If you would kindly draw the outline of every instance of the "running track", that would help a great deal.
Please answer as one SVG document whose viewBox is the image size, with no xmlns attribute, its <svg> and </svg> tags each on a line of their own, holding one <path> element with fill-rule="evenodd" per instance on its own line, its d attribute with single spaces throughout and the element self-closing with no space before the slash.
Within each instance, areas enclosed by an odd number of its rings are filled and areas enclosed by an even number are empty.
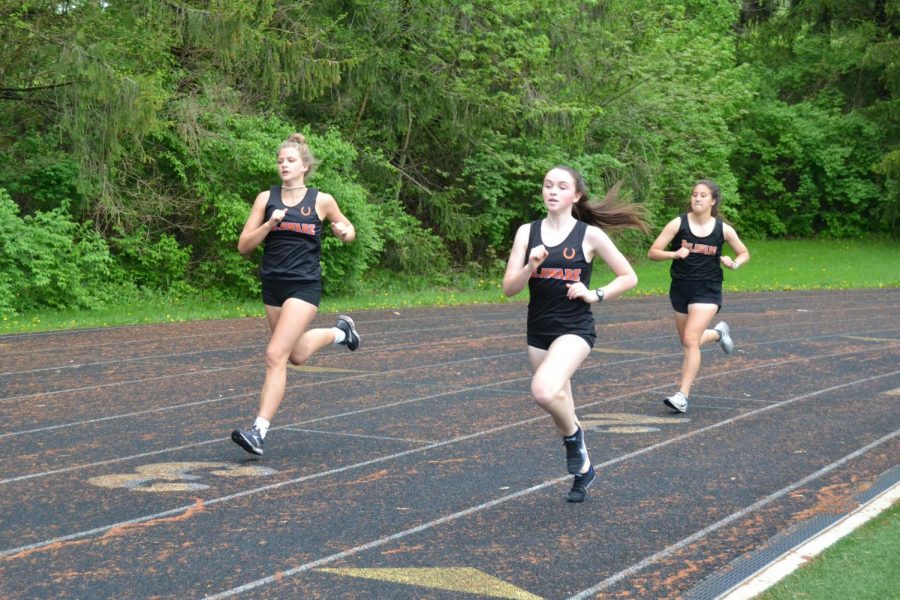
<svg viewBox="0 0 900 600">
<path fill-rule="evenodd" d="M 794 541 L 852 510 L 872 494 L 900 480 L 900 289 L 858 291 L 728 294 L 722 316 L 730 325 L 738 350 L 727 358 L 715 345 L 704 350 L 704 363 L 686 415 L 671 415 L 660 400 L 674 388 L 682 359 L 667 298 L 618 299 L 597 308 L 598 344 L 573 381 L 577 407 L 599 475 L 584 505 L 568 504 L 563 448 L 549 420 L 528 398 L 530 378 L 524 344 L 524 303 L 432 309 L 354 313 L 364 343 L 356 353 L 329 346 L 304 367 L 289 370 L 287 396 L 266 440 L 266 456 L 253 459 L 228 440 L 232 427 L 248 425 L 257 405 L 267 333 L 262 318 L 0 336 L 0 598 L 677 598 L 716 598 Z M 317 325 L 333 325 L 334 315 L 319 315 Z"/>
</svg>

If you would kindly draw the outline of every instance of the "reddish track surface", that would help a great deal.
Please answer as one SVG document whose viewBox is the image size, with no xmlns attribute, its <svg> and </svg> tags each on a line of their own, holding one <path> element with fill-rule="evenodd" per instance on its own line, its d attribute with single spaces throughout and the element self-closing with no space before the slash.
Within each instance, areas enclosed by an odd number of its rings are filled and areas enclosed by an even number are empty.
<svg viewBox="0 0 900 600">
<path fill-rule="evenodd" d="M 667 298 L 615 300 L 598 309 L 598 344 L 574 380 L 576 403 L 599 476 L 583 505 L 567 504 L 564 452 L 550 421 L 529 399 L 523 304 L 355 313 L 363 344 L 356 353 L 329 346 L 303 368 L 289 370 L 287 397 L 266 440 L 266 456 L 254 460 L 228 440 L 232 427 L 248 425 L 256 409 L 267 332 L 262 319 L 103 329 L 0 337 L 0 537 L 0 597 L 11 598 L 265 597 L 270 598 L 690 598 L 703 582 L 734 570 L 734 565 L 822 515 L 846 513 L 885 473 L 897 473 L 900 440 L 900 289 L 812 293 L 728 294 L 722 316 L 731 326 L 737 349 L 730 357 L 709 346 L 686 415 L 671 415 L 660 400 L 674 389 L 682 358 Z M 317 325 L 332 325 L 334 315 L 320 315 Z"/>
</svg>

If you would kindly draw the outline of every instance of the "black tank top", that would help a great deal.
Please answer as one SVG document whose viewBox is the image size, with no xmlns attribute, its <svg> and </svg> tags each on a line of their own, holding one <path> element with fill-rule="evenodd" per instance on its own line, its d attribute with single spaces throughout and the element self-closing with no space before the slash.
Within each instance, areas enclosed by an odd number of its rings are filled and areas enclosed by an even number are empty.
<svg viewBox="0 0 900 600">
<path fill-rule="evenodd" d="M 687 247 L 691 253 L 684 259 L 675 259 L 671 261 L 670 274 L 672 279 L 689 280 L 701 280 L 721 282 L 724 278 L 719 258 L 722 254 L 724 239 L 723 223 L 721 219 L 716 219 L 712 232 L 708 236 L 702 237 L 694 235 L 691 231 L 688 220 L 687 214 L 681 214 L 680 219 L 680 227 L 670 246 L 670 250 L 674 251 L 682 247 Z"/>
<path fill-rule="evenodd" d="M 583 282 L 586 286 L 590 283 L 592 264 L 585 259 L 583 245 L 587 224 L 577 220 L 572 230 L 562 243 L 552 248 L 544 244 L 549 254 L 529 280 L 530 301 L 528 307 L 527 331 L 532 334 L 549 335 L 561 335 L 565 333 L 594 334 L 594 318 L 589 304 L 581 300 L 568 300 L 566 283 Z M 532 248 L 542 244 L 541 231 L 541 221 L 531 222 L 526 262 Z"/>
<path fill-rule="evenodd" d="M 322 223 L 317 214 L 315 207 L 318 190 L 310 187 L 299 204 L 288 208 L 283 204 L 280 186 L 275 186 L 270 189 L 270 194 L 265 210 L 264 220 L 268 220 L 276 209 L 286 209 L 285 217 L 265 238 L 261 275 L 265 279 L 300 281 L 319 281 L 321 277 L 321 231 Z"/>
</svg>

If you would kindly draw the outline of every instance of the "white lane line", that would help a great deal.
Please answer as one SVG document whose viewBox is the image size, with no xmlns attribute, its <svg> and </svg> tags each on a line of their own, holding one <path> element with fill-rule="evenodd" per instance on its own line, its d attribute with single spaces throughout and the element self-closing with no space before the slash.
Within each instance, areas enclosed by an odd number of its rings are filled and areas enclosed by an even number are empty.
<svg viewBox="0 0 900 600">
<path fill-rule="evenodd" d="M 0 334 L 0 343 L 8 344 L 20 339 L 32 340 L 41 338 L 56 337 L 64 342 L 65 338 L 76 337 L 80 334 L 115 331 L 125 329 L 144 330 L 163 324 L 157 323 L 146 323 L 138 325 L 109 326 L 69 330 L 61 330 L 38 332 Z M 269 331 L 265 323 L 265 315 L 244 318 L 254 321 L 244 328 L 229 328 L 226 332 L 203 333 L 167 337 L 129 338 L 127 343 L 149 343 L 174 339 L 190 339 L 198 337 L 258 334 L 267 336 Z M 426 321 L 433 322 L 435 315 L 407 315 L 391 318 L 355 319 L 357 323 L 362 323 L 366 326 L 384 323 L 395 325 L 400 321 L 404 324 L 414 321 Z M 490 323 L 521 322 L 520 310 L 510 310 L 508 319 L 503 317 L 504 313 L 499 311 L 495 313 L 499 318 L 484 318 L 479 322 Z M 432 326 L 407 330 L 398 330 L 392 327 L 382 331 L 373 331 L 374 336 L 390 333 L 413 333 L 434 330 Z M 64 345 L 59 348 L 69 348 L 80 349 L 121 344 L 122 340 L 97 344 L 83 344 L 76 346 Z M 332 326 L 324 313 L 320 313 L 318 320 L 310 326 L 314 328 L 326 328 Z M 10 352 L 10 354 L 33 354 L 46 352 L 46 348 Z M 239 320 L 240 318 L 226 318 L 217 320 L 224 323 Z M 878 309 L 879 305 L 859 307 L 859 310 Z M 330 313 L 334 318 L 340 313 Z M 442 311 L 453 307 L 442 307 Z M 371 311 L 359 311 L 366 314 Z M 184 325 L 189 323 L 179 323 Z"/>
<path fill-rule="evenodd" d="M 18 376 L 29 373 L 98 366 L 120 363 L 142 361 L 146 359 L 171 358 L 207 353 L 264 347 L 262 343 L 247 345 L 187 352 L 133 357 L 88 363 L 44 367 L 27 371 L 12 371 L 0 373 L 0 377 L 5 376 Z M 846 334 L 828 334 L 803 338 L 791 338 L 769 342 L 762 342 L 751 345 L 764 345 L 795 341 L 799 339 L 810 340 L 833 337 L 846 337 L 850 335 L 862 335 L 870 333 L 883 333 L 896 330 L 887 330 L 883 329 Z M 401 345 L 381 344 L 374 347 L 364 348 L 356 353 L 360 355 L 379 352 L 390 349 L 392 351 L 414 348 L 419 348 L 429 344 L 417 343 Z M 91 389 L 99 386 L 88 386 L 80 388 L 68 388 L 46 392 L 4 397 L 0 397 L 0 402 L 17 399 Z M 494 340 L 521 336 L 521 333 L 446 341 L 444 345 L 463 344 L 488 339 Z M 646 338 L 636 338 L 621 340 L 610 340 L 610 344 L 668 338 L 669 334 Z M 145 379 L 139 379 L 122 382 L 112 382 L 101 386 L 130 385 L 143 381 L 151 381 L 159 378 L 152 377 Z M 221 367 L 216 370 L 241 369 L 248 367 L 245 363 L 251 358 L 239 359 L 237 366 Z M 842 320 L 842 324 L 858 321 L 866 321 L 881 317 L 862 317 Z M 743 330 L 769 329 L 774 326 L 758 326 L 756 327 L 744 327 Z M 403 332 L 387 332 L 390 333 L 413 333 L 424 330 L 410 330 Z M 455 329 L 457 326 L 447 326 L 439 329 Z M 332 355 L 322 354 L 323 359 Z M 784 325 L 778 325 L 778 329 L 783 329 Z M 181 373 L 186 376 L 192 373 Z"/>
<path fill-rule="evenodd" d="M 761 292 L 746 294 L 730 292 L 731 296 L 740 297 L 739 301 L 730 306 L 732 313 L 737 314 L 761 307 L 771 307 L 773 303 L 777 303 L 782 312 L 795 312 L 794 304 L 807 308 L 810 298 L 823 298 L 843 301 L 834 291 L 796 290 L 780 295 L 776 292 Z M 0 334 L 0 342 L 9 342 L 17 339 L 70 338 L 100 331 L 145 330 L 162 326 L 175 326 L 179 324 L 145 323 L 143 324 L 121 325 L 62 330 Z M 857 289 L 835 308 L 815 309 L 804 311 L 814 313 L 844 311 L 846 305 L 852 304 L 854 311 L 884 308 L 886 302 L 891 302 L 891 289 Z M 403 307 L 395 309 L 374 309 L 357 311 L 365 315 L 365 324 L 408 322 L 434 319 L 433 313 L 421 314 L 422 309 Z M 220 319 L 220 321 L 234 322 L 247 321 L 247 327 L 234 327 L 223 333 L 197 334 L 202 335 L 218 335 L 245 334 L 250 328 L 264 330 L 264 315 Z M 506 306 L 496 305 L 490 307 L 491 315 L 502 317 L 507 314 L 519 319 L 524 309 L 524 301 L 521 308 L 514 303 Z M 656 298 L 641 296 L 624 298 L 642 304 L 665 299 L 664 294 L 659 294 Z M 338 312 L 321 313 L 315 327 L 327 327 L 328 316 L 336 317 Z M 621 303 L 617 306 L 604 307 L 604 312 L 622 312 L 628 308 Z M 858 306 L 861 297 L 868 301 L 875 299 L 875 303 Z M 172 338 L 142 338 L 134 341 L 141 342 Z M 438 310 L 457 312 L 456 307 L 444 307 Z M 463 306 L 462 313 L 472 313 Z M 393 316 L 387 316 L 388 312 L 399 313 Z M 497 319 L 485 319 L 493 323 Z M 896 305 L 888 304 L 891 309 Z M 378 314 L 386 315 L 374 318 Z M 42 350 L 24 351 L 39 352 Z M 423 331 L 428 328 L 416 330 Z"/>
<path fill-rule="evenodd" d="M 246 357 L 238 360 L 236 364 L 217 368 L 198 371 L 190 371 L 169 375 L 101 384 L 96 385 L 25 394 L 14 396 L 0 397 L 0 403 L 21 399 L 71 393 L 99 388 L 126 385 L 132 385 L 146 381 L 153 381 L 161 379 L 184 376 L 199 375 L 207 372 L 245 369 L 251 366 L 257 366 L 261 363 L 257 357 Z M 520 337 L 520 334 L 510 334 L 476 338 L 470 338 L 442 342 L 443 346 L 447 347 L 485 340 L 494 340 L 513 337 Z M 380 352 L 387 350 L 393 351 L 411 348 L 418 348 L 428 344 L 417 343 L 408 345 L 386 345 L 357 351 L 356 355 Z M 318 355 L 323 359 L 333 357 L 337 353 L 323 354 Z M 181 356 L 178 354 L 162 355 L 157 357 L 173 356 Z M 143 359 L 139 357 L 131 360 L 136 361 Z M 370 374 L 379 374 L 382 372 L 371 372 Z M 261 347 L 265 344 L 257 344 L 256 347 Z M 207 352 L 214 352 L 220 350 L 211 350 Z M 45 370 L 53 370 L 58 368 L 44 369 Z M 246 346 L 242 348 L 248 348 L 254 346 Z"/>
<path fill-rule="evenodd" d="M 204 506 L 211 506 L 235 499 L 258 494 L 318 478 L 330 476 L 345 472 L 477 438 L 546 419 L 546 414 L 455 438 L 329 470 L 246 490 L 229 495 L 202 501 Z M 802 400 L 834 391 L 900 374 L 900 370 L 824 388 L 785 400 L 775 405 L 770 405 L 691 431 L 609 460 L 597 465 L 601 469 L 693 437 L 755 415 Z M 570 476 L 566 475 L 494 500 L 441 518 L 412 529 L 406 530 L 331 557 L 337 558 L 319 559 L 315 564 L 343 558 L 346 552 L 355 553 L 411 534 L 511 500 L 524 495 L 568 480 Z M 192 504 L 154 514 L 140 517 L 14 548 L 0 551 L 0 559 L 59 543 L 96 535 L 119 527 L 141 523 L 182 513 L 196 505 Z M 888 439 L 896 435 L 896 431 L 881 440 Z"/>
<path fill-rule="evenodd" d="M 273 430 L 337 419 L 442 397 L 476 390 L 489 389 L 513 383 L 531 380 L 531 374 L 523 377 L 463 388 L 453 389 L 438 393 L 345 412 L 269 428 Z M 1 479 L 0 485 L 90 468 L 128 461 L 220 442 L 231 438 L 217 438 L 174 447 L 111 459 Z M 799 362 L 805 362 L 826 358 L 874 352 L 880 352 L 884 348 L 872 348 L 868 349 L 849 351 L 806 357 L 798 357 L 786 360 L 775 360 L 762 364 L 709 374 L 698 377 L 698 381 L 754 370 L 777 367 Z M 580 404 L 580 409 L 670 387 L 671 383 L 664 383 L 590 403 Z M 607 367 L 618 364 L 649 360 L 644 357 L 582 367 L 579 371 L 585 371 Z M 306 385 L 318 385 L 328 382 L 318 381 Z M 332 381 L 358 378 L 353 376 Z M 521 354 L 516 352 L 498 356 Z M 156 412 L 164 409 L 154 409 L 149 412 Z M 660 376 L 669 376 L 664 371 Z M 464 359 L 470 361 L 479 359 Z"/>
<path fill-rule="evenodd" d="M 162 354 L 133 356 L 124 358 L 118 358 L 101 361 L 59 365 L 32 369 L 0 372 L 0 377 L 7 376 L 19 376 L 25 374 L 89 367 L 154 359 L 184 357 L 199 354 L 222 352 L 264 347 L 265 342 L 258 342 L 238 346 L 216 347 L 208 349 Z M 388 332 L 368 334 L 373 336 L 398 335 L 408 333 L 417 333 L 425 330 L 416 330 L 402 331 L 392 330 Z M 430 328 L 426 331 L 434 331 L 459 329 L 456 325 Z M 378 348 L 393 347 L 389 344 L 379 344 L 376 349 L 368 349 L 369 353 Z M 491 336 L 491 338 L 473 338 L 473 340 L 484 339 L 491 339 L 495 337 L 511 337 L 509 336 Z"/>
<path fill-rule="evenodd" d="M 292 427 L 283 428 L 288 431 L 292 431 L 304 433 L 309 433 L 335 437 L 349 437 L 389 441 L 393 441 L 422 444 L 433 444 L 434 440 L 426 440 L 403 438 L 387 436 L 375 435 L 358 434 L 339 431 L 331 431 Z"/>
<path fill-rule="evenodd" d="M 106 383 L 80 387 L 40 392 L 15 396 L 11 396 L 0 398 L 0 403 L 7 402 L 29 398 L 46 397 L 62 394 L 100 389 L 105 388 L 119 386 L 128 386 L 141 383 L 181 377 L 202 375 L 208 373 L 219 372 L 229 370 L 235 370 L 239 368 L 247 368 L 251 366 L 250 359 L 244 359 L 248 364 L 241 366 L 217 367 L 215 368 L 164 375 L 124 381 Z M 252 365 L 258 365 L 258 361 L 254 359 Z"/>
<path fill-rule="evenodd" d="M 750 315 L 749 311 L 761 307 L 770 307 L 774 301 L 778 303 L 778 313 L 793 313 L 797 311 L 792 304 L 807 306 L 809 298 L 823 297 L 820 293 L 803 294 L 800 290 L 785 296 L 767 295 L 763 293 L 754 294 L 764 301 L 733 304 L 729 313 L 733 316 Z M 10 343 L 20 339 L 30 340 L 52 337 L 65 338 L 77 337 L 86 333 L 115 331 L 132 329 L 136 331 L 145 330 L 162 324 L 147 324 L 98 327 L 64 331 L 59 330 L 41 332 L 0 334 L 0 342 Z M 264 325 L 264 317 L 244 317 L 253 321 L 246 327 L 236 327 L 224 332 L 204 333 L 176 336 L 137 338 L 128 339 L 129 343 L 152 343 L 160 341 L 202 337 L 257 334 L 264 335 L 268 333 Z M 406 312 L 399 318 L 374 318 L 364 320 L 365 325 L 388 323 L 394 326 L 400 319 L 404 323 L 415 321 L 430 321 L 435 318 L 433 314 L 417 315 L 409 309 L 399 309 Z M 521 309 L 498 310 L 495 306 L 491 314 L 498 318 L 482 318 L 482 322 L 491 324 L 495 323 L 518 322 L 521 318 Z M 852 307 L 855 312 L 896 308 L 900 305 L 883 303 L 891 301 L 889 294 L 881 294 L 874 299 L 879 300 L 881 296 L 886 296 L 884 302 L 860 306 L 855 303 Z M 604 308 L 605 313 L 614 315 L 629 314 L 629 307 L 620 305 Z M 814 314 L 839 311 L 846 312 L 846 306 L 840 305 L 832 308 L 805 310 L 803 312 Z M 115 345 L 123 343 L 118 341 L 98 344 L 84 344 L 76 346 L 64 346 L 71 349 L 81 349 Z M 32 350 L 12 351 L 6 355 L 45 353 L 46 348 L 37 348 Z M 321 322 L 314 323 L 314 327 L 327 327 L 327 319 L 323 313 Z M 429 330 L 434 328 L 429 327 L 410 330 L 402 333 L 412 333 Z M 381 332 L 373 332 L 374 336 L 387 333 L 397 333 L 393 328 Z M 630 300 L 640 301 L 645 298 L 636 297 Z M 223 319 L 223 321 L 232 321 L 241 319 Z M 373 311 L 360 311 L 367 314 Z M 852 301 L 848 297 L 847 304 Z"/>
<path fill-rule="evenodd" d="M 698 394 L 692 394 L 690 398 L 693 398 L 732 401 L 737 402 L 762 402 L 766 403 L 777 402 L 777 400 L 771 400 L 749 397 L 742 397 L 744 398 L 712 395 Z"/>
<path fill-rule="evenodd" d="M 854 335 L 847 335 L 843 337 L 849 339 L 881 343 L 888 342 L 900 342 L 900 339 L 894 338 L 867 337 Z"/>
<path fill-rule="evenodd" d="M 203 337 L 219 337 L 240 336 L 244 337 L 251 335 L 268 336 L 270 332 L 264 324 L 264 317 L 259 317 L 251 327 L 240 329 L 233 329 L 223 332 L 201 333 L 185 335 L 128 339 L 127 343 L 132 346 L 140 344 L 150 344 L 162 342 L 170 343 L 176 340 L 195 339 Z M 109 342 L 73 345 L 66 344 L 58 348 L 65 351 L 92 349 L 122 345 L 127 340 L 118 340 Z M 388 329 L 382 332 L 372 332 L 372 336 L 382 336 L 388 334 L 396 334 L 415 333 L 427 331 L 451 329 L 455 326 L 445 326 L 406 330 Z M 4 354 L 10 356 L 33 354 L 43 354 L 47 352 L 46 347 L 28 350 L 12 351 Z M 312 328 L 330 327 L 323 318 L 321 323 L 312 323 Z M 108 332 L 111 328 L 98 328 L 90 330 L 77 330 L 77 332 L 96 331 Z M 423 317 L 419 318 L 404 318 L 404 323 L 413 320 L 433 319 L 433 317 Z M 8 336 L 8 342 L 15 342 L 12 338 L 20 335 L 25 336 L 36 334 L 13 334 Z M 386 320 L 373 320 L 362 323 L 367 326 L 373 323 L 382 322 Z M 502 323 L 502 321 L 491 320 L 490 323 Z M 47 332 L 58 334 L 61 332 Z M 5 336 L 0 336 L 1 341 Z M 8 373 L 0 373 L 1 376 Z"/>
<path fill-rule="evenodd" d="M 56 430 L 83 425 L 87 425 L 163 412 L 225 401 L 259 394 L 258 390 L 250 392 L 215 398 L 206 399 L 192 402 L 137 411 L 112 415 L 85 420 L 63 423 L 55 425 L 4 433 L 0 434 L 0 439 L 10 437 Z M 299 386 L 287 387 L 286 390 L 290 390 L 309 384 L 303 384 Z"/>
<path fill-rule="evenodd" d="M 258 395 L 258 389 L 253 391 L 219 398 L 213 398 L 150 409 L 73 422 L 63 423 L 55 425 L 0 434 L 0 438 L 15 436 L 107 421 L 138 416 L 190 407 Z M 454 361 L 376 372 L 366 372 L 329 379 L 310 380 L 298 385 L 285 387 L 286 391 L 332 384 L 371 377 L 380 377 L 391 376 L 406 372 L 447 366 L 476 361 L 488 360 L 522 354 L 516 352 L 462 359 Z M 471 388 L 462 388 L 458 391 L 464 391 Z"/>
<path fill-rule="evenodd" d="M 106 342 L 75 345 L 65 344 L 56 349 L 69 352 L 83 350 L 95 350 L 99 348 L 120 346 L 127 343 L 130 347 L 143 344 L 165 343 L 170 344 L 179 340 L 194 340 L 207 337 L 245 336 L 249 334 L 258 335 L 265 335 L 262 323 L 258 327 L 254 327 L 259 331 L 247 330 L 234 330 L 224 333 L 218 332 L 168 336 L 164 337 L 130 338 L 126 340 L 118 340 Z M 6 356 L 15 356 L 35 354 L 44 354 L 49 350 L 44 346 L 36 349 L 12 351 L 4 354 Z M 109 333 L 107 328 L 99 328 L 91 331 L 98 331 Z M 81 332 L 89 330 L 77 330 Z M 7 373 L 0 373 L 1 376 Z"/>
<path fill-rule="evenodd" d="M 744 411 L 751 410 L 745 407 L 723 405 L 713 405 L 703 404 L 692 401 L 691 400 L 690 405 L 691 410 L 698 409 L 725 411 Z M 679 414 L 673 411 L 672 412 L 673 417 Z"/>
<path fill-rule="evenodd" d="M 90 419 L 85 419 L 81 421 L 73 421 L 18 431 L 9 431 L 5 433 L 0 433 L 0 439 L 33 433 L 38 433 L 82 425 L 89 425 L 122 419 L 187 408 L 253 396 L 259 395 L 259 390 L 253 390 L 252 392 L 248 392 L 215 398 L 210 398 L 155 408 L 151 408 Z M 286 387 L 285 391 L 345 381 L 354 377 L 345 377 L 338 379 L 323 379 Z M 508 394 L 521 394 L 523 390 L 501 390 L 489 389 L 485 391 Z M 463 388 L 459 391 L 465 392 L 467 388 Z"/>
<path fill-rule="evenodd" d="M 204 600 L 217 600 L 237 595 L 332 562 L 345 559 L 351 556 L 493 507 L 568 480 L 570 475 L 551 480 L 423 524 L 323 558 L 286 570 L 204 598 Z M 629 575 L 695 541 L 730 522 L 734 521 L 803 485 L 831 471 L 900 434 L 900 430 L 896 430 L 804 478 L 729 516 L 633 566 L 627 570 Z M 624 455 L 598 465 L 601 469 L 715 428 L 749 415 L 741 415 L 733 418 Z M 581 600 L 619 580 L 603 585 L 609 579 L 568 599 Z M 869 378 L 783 401 L 782 405 L 811 396 L 874 379 Z M 755 412 L 763 412 L 773 407 L 765 407 Z"/>
<path fill-rule="evenodd" d="M 0 377 L 5 376 L 18 376 L 49 371 L 61 371 L 71 369 L 75 369 L 148 360 L 172 358 L 179 357 L 187 357 L 200 354 L 209 354 L 235 351 L 259 347 L 261 343 L 256 343 L 239 346 L 232 346 L 225 348 L 218 347 L 211 349 L 198 350 L 175 353 L 171 353 L 138 356 L 83 363 L 68 364 L 24 370 L 11 371 L 0 373 Z"/>
<path fill-rule="evenodd" d="M 128 418 L 158 412 L 168 411 L 227 400 L 256 394 L 258 392 L 249 392 L 245 394 L 207 399 L 157 408 L 106 416 L 101 418 L 69 422 L 45 427 L 22 430 L 0 434 L 0 439 L 7 437 L 58 429 L 124 418 Z M 121 385 L 130 385 L 141 382 L 195 375 L 239 368 L 248 368 L 248 364 L 237 367 L 223 367 L 214 369 L 169 375 L 126 382 L 115 382 L 80 388 L 73 388 L 4 398 L 0 398 L 0 402 L 33 397 L 46 396 Z M 288 391 L 328 383 L 384 376 L 384 375 L 455 364 L 449 362 L 393 370 L 384 372 L 365 372 L 340 378 L 311 381 L 295 386 L 287 387 Z M 600 363 L 593 365 L 583 366 L 581 370 L 585 370 L 605 366 L 682 356 L 680 351 L 667 354 L 660 354 L 655 356 Z M 770 345 L 791 341 L 795 342 L 846 336 L 846 334 L 827 334 L 803 338 L 792 338 L 744 345 L 744 347 Z M 487 359 L 512 355 L 516 353 L 503 354 L 483 357 Z M 479 358 L 469 358 L 461 361 L 481 360 Z M 703 352 L 711 352 L 715 349 L 710 347 Z M 477 339 L 496 339 L 496 337 Z M 467 343 L 471 340 L 467 340 L 459 343 Z M 5 483 L 0 479 L 0 484 Z"/>
<path fill-rule="evenodd" d="M 709 534 L 729 524 L 782 497 L 816 479 L 832 471 L 874 448 L 898 436 L 899 429 L 857 450 L 805 477 L 712 524 L 615 574 L 592 587 L 571 596 L 566 600 L 582 600 L 610 587 L 624 579 L 661 560 L 670 556 L 689 545 L 705 537 Z"/>
</svg>

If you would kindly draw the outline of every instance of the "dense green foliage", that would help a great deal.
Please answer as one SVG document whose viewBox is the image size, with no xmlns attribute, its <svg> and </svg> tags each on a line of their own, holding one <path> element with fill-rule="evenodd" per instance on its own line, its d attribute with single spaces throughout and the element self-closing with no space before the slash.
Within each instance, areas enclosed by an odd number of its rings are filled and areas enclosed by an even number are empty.
<svg viewBox="0 0 900 600">
<path fill-rule="evenodd" d="M 771 235 L 857 237 L 873 231 L 897 231 L 900 202 L 900 82 L 898 31 L 900 5 L 897 1 L 861 0 L 846 3 L 830 0 L 791 2 L 767 0 L 753 3 L 758 10 L 745 12 L 745 34 L 738 37 L 739 55 L 758 79 L 756 98 L 735 128 L 737 139 L 732 162 L 746 210 L 741 220 L 750 232 Z"/>
<path fill-rule="evenodd" d="M 5 191 L 0 188 L 0 239 L 4 240 L 0 248 L 0 308 L 13 306 L 22 310 L 39 306 L 68 307 L 85 307 L 102 298 L 97 297 L 106 291 L 103 280 L 109 275 L 112 261 L 105 243 L 93 229 L 72 221 L 62 208 L 49 211 L 39 211 L 21 218 L 18 208 Z"/>
<path fill-rule="evenodd" d="M 540 216 L 540 175 L 554 163 L 571 163 L 600 194 L 618 179 L 659 225 L 682 209 L 694 179 L 712 177 L 724 188 L 723 212 L 745 237 L 858 236 L 896 231 L 900 203 L 898 0 L 703 0 L 457 1 L 165 0 L 97 1 L 0 0 L 0 209 L 5 234 L 0 240 L 0 313 L 9 314 L 37 305 L 94 304 L 142 290 L 211 297 L 246 297 L 257 290 L 256 261 L 238 256 L 235 243 L 254 196 L 278 181 L 273 157 L 280 142 L 294 130 L 304 131 L 322 164 L 311 183 L 334 195 L 359 232 L 358 242 L 347 246 L 325 237 L 325 294 L 358 287 L 375 268 L 440 285 L 454 269 L 474 264 L 491 269 L 504 261 L 516 225 Z M 631 237 L 622 242 L 635 255 L 642 254 L 648 240 Z"/>
</svg>

